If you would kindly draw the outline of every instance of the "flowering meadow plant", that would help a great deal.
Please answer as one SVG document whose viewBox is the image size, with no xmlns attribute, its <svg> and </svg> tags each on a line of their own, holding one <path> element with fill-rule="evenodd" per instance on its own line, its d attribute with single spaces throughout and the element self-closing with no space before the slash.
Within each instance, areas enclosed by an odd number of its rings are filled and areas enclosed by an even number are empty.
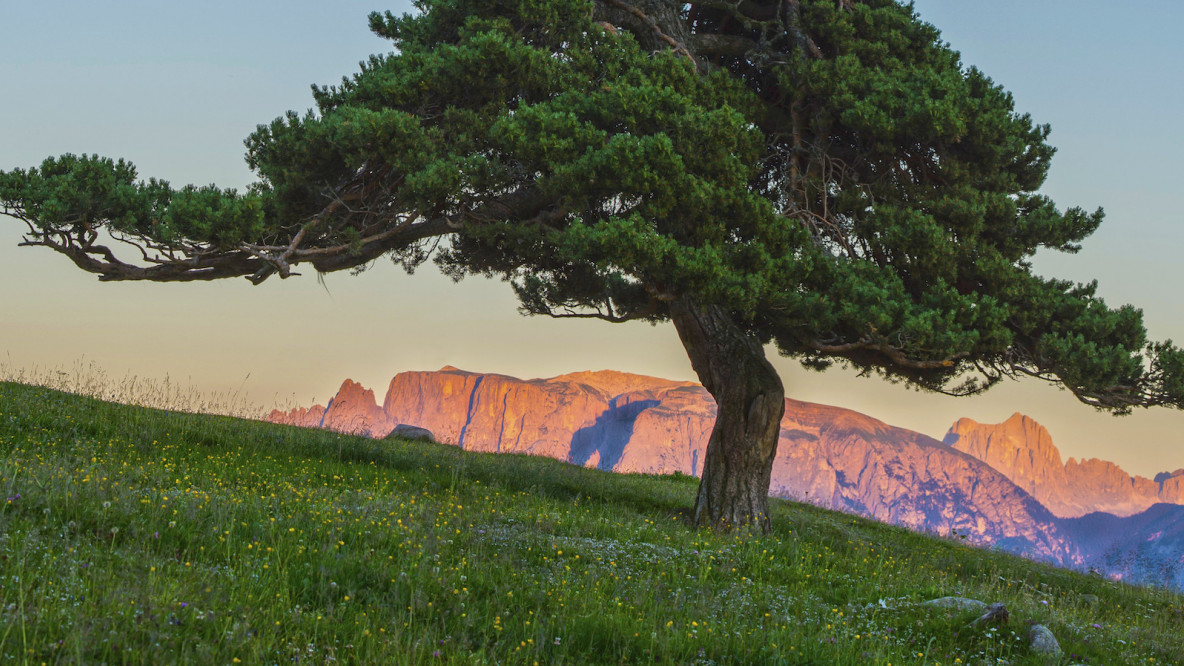
<svg viewBox="0 0 1184 666">
<path fill-rule="evenodd" d="M 399 663 L 1002 664 L 1044 663 L 1025 641 L 1029 623 L 1048 626 L 1073 662 L 1115 664 L 1184 663 L 1177 630 L 1184 619 L 1184 601 L 1175 593 L 1128 586 L 801 504 L 774 500 L 771 534 L 722 533 L 689 526 L 694 478 L 616 475 L 526 456 L 477 454 L 442 445 L 375 440 L 238 419 L 124 406 L 17 383 L 0 383 L 0 566 L 0 661 L 39 663 Z M 977 613 L 935 612 L 920 602 L 949 594 L 1007 604 L 1011 620 L 1002 626 L 968 626 Z"/>
</svg>

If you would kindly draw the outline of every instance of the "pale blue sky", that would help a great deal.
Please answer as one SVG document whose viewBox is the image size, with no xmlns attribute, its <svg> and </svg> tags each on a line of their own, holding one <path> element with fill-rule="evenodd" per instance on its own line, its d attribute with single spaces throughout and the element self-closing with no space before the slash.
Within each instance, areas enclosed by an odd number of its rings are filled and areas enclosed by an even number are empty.
<svg viewBox="0 0 1184 666">
<path fill-rule="evenodd" d="M 677 378 L 694 377 L 671 328 L 521 318 L 505 286 L 469 280 L 457 287 L 426 271 L 409 278 L 384 265 L 359 278 L 330 274 L 325 290 L 310 276 L 252 287 L 243 281 L 203 285 L 100 284 L 48 250 L 16 248 L 21 226 L 0 218 L 0 361 L 27 366 L 68 365 L 80 358 L 94 360 L 114 375 L 173 376 L 214 392 L 244 385 L 257 402 L 326 400 L 347 375 L 382 393 L 390 376 L 404 369 L 434 369 L 445 364 L 528 377 L 605 367 Z M 241 141 L 257 124 L 310 104 L 309 85 L 335 82 L 369 54 L 389 47 L 366 30 L 366 14 L 373 9 L 406 10 L 409 3 L 268 1 L 188 3 L 43 2 L 7 4 L 0 32 L 0 169 L 34 165 L 50 154 L 88 152 L 130 158 L 144 176 L 236 187 L 249 182 Z M 1184 322 L 1177 285 L 1184 283 L 1184 233 L 1178 192 L 1184 169 L 1177 157 L 1184 135 L 1177 117 L 1184 94 L 1184 50 L 1175 34 L 1184 22 L 1184 3 L 1148 1 L 1116 5 L 1095 0 L 961 2 L 926 0 L 915 5 L 964 56 L 1014 93 L 1020 109 L 1053 126 L 1052 143 L 1060 148 L 1046 189 L 1061 205 L 1105 206 L 1109 219 L 1076 257 L 1041 256 L 1036 266 L 1047 274 L 1078 279 L 1098 278 L 1108 301 L 1143 306 L 1153 335 L 1184 341 Z M 1118 419 L 1094 412 L 1053 388 L 1026 381 L 973 399 L 946 399 L 835 372 L 817 376 L 784 359 L 776 361 L 792 397 L 844 406 L 938 437 L 961 415 L 992 423 L 1021 410 L 1045 424 L 1065 456 L 1104 457 L 1142 475 L 1184 466 L 1184 412 L 1161 410 Z"/>
</svg>

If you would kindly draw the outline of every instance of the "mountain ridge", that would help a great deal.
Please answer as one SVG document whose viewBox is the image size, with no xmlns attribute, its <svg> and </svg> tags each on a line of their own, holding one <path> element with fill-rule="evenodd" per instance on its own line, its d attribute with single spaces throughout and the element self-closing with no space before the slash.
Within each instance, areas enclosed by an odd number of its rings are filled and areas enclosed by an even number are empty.
<svg viewBox="0 0 1184 666">
<path fill-rule="evenodd" d="M 947 444 L 986 462 L 1037 498 L 1058 517 L 1073 518 L 1100 511 L 1126 517 L 1141 513 L 1157 503 L 1184 504 L 1184 469 L 1158 474 L 1155 479 L 1129 474 L 1112 462 L 1094 458 L 1082 460 L 1071 457 L 1064 462 L 1048 431 L 1032 418 L 1017 412 L 999 424 L 982 424 L 967 418 L 957 420 L 942 440 Z"/>
<path fill-rule="evenodd" d="M 1044 490 L 1033 479 L 1071 474 L 1044 427 L 1020 413 L 994 427 L 961 418 L 941 441 L 841 407 L 787 399 L 769 494 L 870 516 L 884 521 L 938 534 L 956 534 L 978 545 L 991 546 L 1076 568 L 1103 568 L 1113 576 L 1133 580 L 1162 573 L 1163 567 L 1135 565 L 1113 556 L 1114 547 L 1083 536 L 1083 522 L 1056 515 L 1038 496 Z M 698 475 L 717 409 L 709 393 L 697 384 L 611 371 L 589 371 L 525 380 L 499 374 L 473 373 L 446 365 L 442 370 L 401 372 L 393 377 L 380 407 L 373 392 L 348 378 L 328 405 L 272 412 L 269 421 L 382 437 L 400 423 L 431 429 L 439 441 L 469 450 L 542 455 L 589 467 L 622 472 Z M 1150 505 L 1116 517 L 1113 528 L 1124 534 L 1141 534 Z M 1184 473 L 1166 473 L 1159 486 L 1171 487 L 1184 480 Z M 1162 524 L 1184 523 L 1184 511 L 1156 519 Z M 1082 509 L 1080 496 L 1065 501 Z M 1030 438 L 1035 442 L 1027 451 L 1019 450 Z M 1163 560 L 1164 547 L 1152 553 Z"/>
</svg>

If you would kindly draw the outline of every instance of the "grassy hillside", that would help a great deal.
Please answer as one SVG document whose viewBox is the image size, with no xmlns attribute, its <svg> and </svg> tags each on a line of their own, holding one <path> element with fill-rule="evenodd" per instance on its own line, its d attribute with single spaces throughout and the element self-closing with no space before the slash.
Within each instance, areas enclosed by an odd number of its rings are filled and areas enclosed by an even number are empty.
<svg viewBox="0 0 1184 666">
<path fill-rule="evenodd" d="M 696 531 L 685 523 L 697 482 L 692 478 L 613 475 L 540 458 L 471 454 L 451 447 L 377 441 L 257 422 L 128 407 L 19 384 L 1 383 L 0 393 L 0 661 L 39 663 L 611 663 L 902 664 L 1047 663 L 1029 652 L 1025 636 L 1032 621 L 1049 626 L 1066 652 L 1062 663 L 1122 664 L 1183 663 L 1184 599 L 1166 591 L 1134 588 L 795 503 L 774 501 L 774 533 L 764 536 Z M 918 603 L 950 594 L 1007 604 L 1011 621 L 998 627 L 965 627 L 978 613 L 933 611 Z"/>
</svg>

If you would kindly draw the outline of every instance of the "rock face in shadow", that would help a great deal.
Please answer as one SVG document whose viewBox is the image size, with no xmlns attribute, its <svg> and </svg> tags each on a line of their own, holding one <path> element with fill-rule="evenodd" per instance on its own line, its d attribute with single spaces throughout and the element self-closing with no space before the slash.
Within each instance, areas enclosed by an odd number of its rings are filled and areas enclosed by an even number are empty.
<svg viewBox="0 0 1184 666">
<path fill-rule="evenodd" d="M 1184 504 L 1184 470 L 1160 474 L 1154 479 L 1130 475 L 1113 463 L 1094 458 L 1080 461 L 1073 458 L 1062 464 L 1061 454 L 1046 429 L 1031 418 L 1018 413 L 1000 424 L 981 424 L 969 419 L 959 419 L 943 439 L 947 444 L 984 462 L 999 471 L 1036 498 L 1057 516 L 1072 518 L 1100 511 L 1127 517 L 1142 512 L 1157 503 Z"/>
<path fill-rule="evenodd" d="M 621 472 L 699 474 L 717 408 L 709 394 L 700 385 L 608 371 L 575 373 L 547 379 L 521 380 L 501 375 L 471 373 L 447 366 L 436 372 L 404 372 L 392 379 L 381 409 L 370 392 L 348 379 L 314 425 L 318 408 L 272 413 L 270 420 L 383 437 L 399 422 L 432 430 L 440 441 L 476 451 L 522 453 L 552 457 L 580 465 Z M 959 533 L 972 541 L 1067 564 L 1081 561 L 1076 549 L 1059 533 L 1055 519 L 1042 505 L 1004 476 L 978 460 L 926 436 L 892 426 L 849 410 L 787 399 L 770 492 L 776 496 L 788 497 L 941 534 Z"/>
<path fill-rule="evenodd" d="M 273 409 L 267 417 L 268 422 L 281 423 L 303 427 L 311 427 L 318 428 L 322 426 L 325 409 L 324 405 L 316 404 L 310 407 L 298 407 L 288 411 Z"/>
<path fill-rule="evenodd" d="M 615 398 L 609 401 L 607 409 L 598 416 L 592 425 L 580 428 L 573 434 L 566 460 L 578 465 L 610 469 L 616 468 L 620 463 L 628 444 L 632 440 L 637 419 L 644 410 L 662 404 L 656 399 L 630 401 L 626 394 L 620 402 Z"/>
<path fill-rule="evenodd" d="M 1077 544 L 1085 565 L 1116 579 L 1136 584 L 1163 585 L 1184 591 L 1184 505 L 1160 503 L 1132 516 L 1122 517 L 1100 512 L 1061 521 L 1063 532 Z"/>
<path fill-rule="evenodd" d="M 1070 564 L 1078 562 L 1077 550 L 1060 534 L 1055 517 L 1031 496 L 994 469 L 925 435 L 893 426 L 851 410 L 788 400 L 770 493 L 861 514 L 924 531 L 965 536 L 973 543 L 995 545 L 1014 552 Z"/>
</svg>

